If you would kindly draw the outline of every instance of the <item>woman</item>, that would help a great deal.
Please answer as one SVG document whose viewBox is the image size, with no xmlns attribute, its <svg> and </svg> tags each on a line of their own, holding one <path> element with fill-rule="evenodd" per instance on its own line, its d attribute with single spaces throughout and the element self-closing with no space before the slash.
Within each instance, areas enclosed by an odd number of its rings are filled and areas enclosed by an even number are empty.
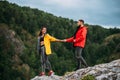
<svg viewBox="0 0 120 80">
<path fill-rule="evenodd" d="M 39 53 L 41 56 L 41 60 L 42 72 L 38 75 L 42 76 L 45 75 L 45 69 L 48 69 L 49 71 L 48 75 L 50 76 L 50 75 L 54 74 L 53 69 L 52 71 L 51 65 L 49 61 L 48 57 L 51 53 L 51 49 L 50 44 L 51 41 L 60 41 L 60 40 L 53 37 L 46 33 L 47 32 L 47 28 L 46 27 L 42 27 L 39 34 L 38 39 L 38 47 Z"/>
</svg>

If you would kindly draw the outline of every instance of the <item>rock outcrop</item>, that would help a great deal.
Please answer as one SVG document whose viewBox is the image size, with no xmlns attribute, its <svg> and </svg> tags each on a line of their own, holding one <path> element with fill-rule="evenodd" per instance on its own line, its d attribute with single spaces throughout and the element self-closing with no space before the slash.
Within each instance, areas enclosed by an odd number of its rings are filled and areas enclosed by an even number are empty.
<svg viewBox="0 0 120 80">
<path fill-rule="evenodd" d="M 63 76 L 51 75 L 53 76 L 45 76 L 39 77 L 41 76 L 37 76 L 34 78 L 30 80 L 81 80 L 83 78 L 85 77 L 83 76 L 92 75 L 94 76 L 96 80 L 120 80 L 120 59 L 117 60 L 113 61 L 109 63 L 102 64 L 96 65 L 92 67 L 84 68 L 70 73 Z"/>
<path fill-rule="evenodd" d="M 3 42 L 2 46 L 0 46 L 1 47 L 3 52 L 5 53 L 1 54 L 0 55 L 7 54 L 11 56 L 4 56 L 6 57 L 10 60 L 8 61 L 11 61 L 11 66 L 8 66 L 12 69 L 11 72 L 13 70 L 17 72 L 15 73 L 22 73 L 20 74 L 24 76 L 26 80 L 27 80 L 31 79 L 29 78 L 29 74 L 30 68 L 28 64 L 24 63 L 20 56 L 25 53 L 23 52 L 25 48 L 24 44 L 20 37 L 18 37 L 20 36 L 16 34 L 14 30 L 9 29 L 9 27 L 8 26 L 4 24 L 0 24 L 0 40 L 2 40 L 1 43 Z M 4 69 L 6 69 L 5 67 Z M 3 60 L 4 62 L 4 59 Z"/>
</svg>

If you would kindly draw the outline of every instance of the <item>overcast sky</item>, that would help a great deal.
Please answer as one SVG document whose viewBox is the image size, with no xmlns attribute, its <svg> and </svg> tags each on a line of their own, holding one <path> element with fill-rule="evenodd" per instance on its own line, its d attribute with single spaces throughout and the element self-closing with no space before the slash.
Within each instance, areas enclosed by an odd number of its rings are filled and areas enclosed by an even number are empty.
<svg viewBox="0 0 120 80">
<path fill-rule="evenodd" d="M 37 9 L 42 10 L 46 12 L 51 13 L 57 16 L 61 16 L 67 18 L 72 19 L 76 21 L 80 19 L 84 19 L 86 23 L 91 24 L 100 25 L 106 27 L 119 27 L 120 29 L 120 0 L 7 0 L 10 2 L 15 3 L 21 6 L 28 6 L 32 8 L 39 8 Z"/>
</svg>

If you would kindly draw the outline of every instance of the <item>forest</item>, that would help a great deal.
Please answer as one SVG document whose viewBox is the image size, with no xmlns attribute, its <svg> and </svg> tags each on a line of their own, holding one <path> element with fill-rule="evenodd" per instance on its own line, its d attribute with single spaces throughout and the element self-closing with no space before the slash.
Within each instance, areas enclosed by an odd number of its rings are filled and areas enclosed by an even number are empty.
<svg viewBox="0 0 120 80">
<path fill-rule="evenodd" d="M 63 39 L 71 37 L 74 33 L 77 27 L 76 22 L 78 22 L 68 18 L 64 18 L 60 16 L 56 16 L 50 13 L 45 12 L 41 10 L 39 10 L 35 8 L 26 7 L 22 7 L 16 4 L 7 2 L 9 1 L 0 1 L 0 80 L 28 80 L 39 74 L 39 73 L 41 69 L 40 61 L 40 57 L 37 51 L 37 40 L 38 34 L 42 26 L 46 26 L 47 28 L 47 32 L 51 35 L 59 39 Z M 115 27 L 107 29 L 99 25 L 91 25 L 87 23 L 84 24 L 88 27 L 87 40 L 86 45 L 84 49 L 82 54 L 89 66 L 95 66 L 93 65 L 109 62 L 113 60 L 120 59 L 120 29 Z M 67 72 L 71 72 L 74 70 L 76 66 L 76 62 L 74 56 L 74 49 L 71 43 L 54 42 L 51 44 L 52 50 L 52 54 L 49 58 L 53 69 L 57 75 L 63 75 Z"/>
</svg>

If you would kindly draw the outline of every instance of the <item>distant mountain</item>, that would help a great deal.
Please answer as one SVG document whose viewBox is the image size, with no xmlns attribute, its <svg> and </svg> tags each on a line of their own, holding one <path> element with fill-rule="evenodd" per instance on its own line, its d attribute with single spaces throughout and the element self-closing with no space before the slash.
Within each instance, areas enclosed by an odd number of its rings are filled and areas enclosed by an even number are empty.
<svg viewBox="0 0 120 80">
<path fill-rule="evenodd" d="M 119 60 L 120 56 L 120 33 L 116 34 L 114 34 L 109 36 L 105 38 L 104 44 L 107 46 L 109 46 L 109 50 L 111 47 L 112 51 L 111 49 L 111 53 L 108 57 L 110 58 L 108 58 L 110 61 L 115 59 L 118 58 Z M 112 48 L 113 46 L 113 50 Z"/>
</svg>

